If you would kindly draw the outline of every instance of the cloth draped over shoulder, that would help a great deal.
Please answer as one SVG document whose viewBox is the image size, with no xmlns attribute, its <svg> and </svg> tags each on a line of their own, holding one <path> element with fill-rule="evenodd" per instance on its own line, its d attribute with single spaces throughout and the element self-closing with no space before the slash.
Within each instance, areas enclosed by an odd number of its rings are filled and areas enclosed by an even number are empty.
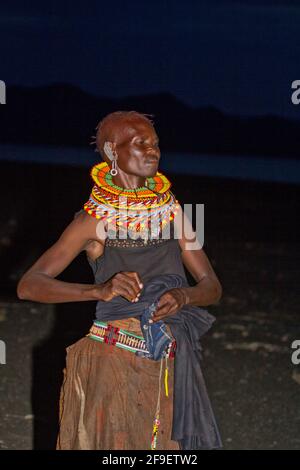
<svg viewBox="0 0 300 470">
<path fill-rule="evenodd" d="M 222 443 L 202 373 L 200 360 L 202 359 L 200 339 L 211 327 L 216 318 L 206 310 L 197 306 L 184 305 L 179 311 L 172 315 L 164 318 L 164 322 L 168 324 L 176 341 L 176 350 L 174 376 L 173 419 L 171 438 L 179 442 L 182 450 L 196 450 L 220 448 Z M 168 290 L 179 287 L 189 287 L 187 281 L 180 274 L 162 274 L 151 278 L 145 283 L 138 302 L 132 303 L 120 296 L 116 296 L 110 302 L 98 301 L 97 309 L 103 321 L 134 317 L 140 318 L 145 309 L 149 308 L 152 303 L 158 300 Z"/>
</svg>

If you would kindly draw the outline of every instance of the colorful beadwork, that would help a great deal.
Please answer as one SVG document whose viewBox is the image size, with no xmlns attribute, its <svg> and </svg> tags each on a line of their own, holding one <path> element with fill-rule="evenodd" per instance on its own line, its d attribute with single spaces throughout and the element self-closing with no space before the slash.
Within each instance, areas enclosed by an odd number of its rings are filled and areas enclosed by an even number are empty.
<svg viewBox="0 0 300 470">
<path fill-rule="evenodd" d="M 112 176 L 109 172 L 109 167 L 106 161 L 95 165 L 91 170 L 90 174 L 95 184 L 92 189 L 89 199 L 84 205 L 84 209 L 88 214 L 109 224 L 108 238 L 116 239 L 116 233 L 120 234 L 125 233 L 124 239 L 128 234 L 132 238 L 154 238 L 160 236 L 165 225 L 173 220 L 179 208 L 179 204 L 172 192 L 170 191 L 171 183 L 166 176 L 159 172 L 153 177 L 146 178 L 146 186 L 133 189 L 122 188 L 116 185 L 112 181 Z"/>
<path fill-rule="evenodd" d="M 102 162 L 95 165 L 91 170 L 90 174 L 95 183 L 99 187 L 105 187 L 106 190 L 117 196 L 121 193 L 139 199 L 147 198 L 151 198 L 155 197 L 155 193 L 163 194 L 170 189 L 171 183 L 166 176 L 159 172 L 158 171 L 154 177 L 147 177 L 147 186 L 144 186 L 133 189 L 129 189 L 120 187 L 114 184 L 112 180 L 112 176 L 109 171 L 110 171 L 109 165 L 105 162 Z"/>
<path fill-rule="evenodd" d="M 140 351 L 147 352 L 146 345 L 144 338 L 136 335 L 127 331 L 114 326 L 108 323 L 98 321 L 94 321 L 94 322 L 87 336 L 91 338 L 110 345 L 117 346 L 121 348 L 126 349 L 132 352 Z"/>
<path fill-rule="evenodd" d="M 152 435 L 151 442 L 151 450 L 155 450 L 157 445 L 157 436 L 160 424 L 160 420 L 157 418 L 155 418 L 154 422 Z"/>
<path fill-rule="evenodd" d="M 148 352 L 146 348 L 146 343 L 144 337 L 142 337 L 127 331 L 114 326 L 108 323 L 95 320 L 87 336 L 110 345 L 117 346 L 122 348 L 127 349 L 133 352 L 139 351 Z M 174 358 L 175 355 L 171 353 L 176 349 L 176 342 L 174 339 L 170 344 L 166 352 L 166 358 Z"/>
</svg>

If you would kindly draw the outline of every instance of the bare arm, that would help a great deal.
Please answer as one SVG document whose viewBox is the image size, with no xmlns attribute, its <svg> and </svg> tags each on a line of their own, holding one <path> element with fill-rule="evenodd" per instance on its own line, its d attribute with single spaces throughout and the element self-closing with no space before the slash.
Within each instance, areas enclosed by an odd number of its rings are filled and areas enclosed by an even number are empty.
<svg viewBox="0 0 300 470">
<path fill-rule="evenodd" d="M 186 295 L 185 303 L 190 305 L 207 306 L 218 302 L 222 295 L 222 287 L 211 264 L 199 242 L 188 218 L 181 209 L 180 212 L 184 222 L 185 230 L 182 230 L 182 235 L 179 239 L 179 243 L 182 251 L 182 259 L 184 264 L 197 283 L 195 286 L 182 289 Z M 195 249 L 189 249 L 193 244 Z M 190 237 L 193 232 L 193 238 Z"/>
<path fill-rule="evenodd" d="M 158 306 L 152 317 L 153 322 L 159 321 L 179 311 L 184 305 L 207 306 L 218 302 L 222 294 L 222 287 L 207 257 L 198 240 L 189 220 L 180 207 L 174 221 L 175 225 L 175 229 L 182 252 L 182 261 L 197 283 L 194 287 L 183 287 L 171 289 L 163 294 L 159 300 Z"/>
<path fill-rule="evenodd" d="M 101 222 L 85 213 L 82 213 L 73 220 L 67 227 L 56 242 L 46 251 L 42 255 L 25 273 L 20 280 L 17 287 L 17 294 L 20 299 L 46 303 L 56 303 L 82 301 L 94 300 L 99 299 L 99 288 L 96 296 L 94 284 L 83 284 L 64 282 L 54 278 L 63 272 L 85 247 L 88 241 L 92 240 L 96 240 L 104 246 L 104 239 L 101 234 L 97 237 L 96 229 L 101 229 Z"/>
<path fill-rule="evenodd" d="M 184 288 L 183 289 L 187 296 L 186 303 L 191 305 L 206 306 L 217 303 L 220 299 L 222 295 L 222 287 L 203 249 L 199 250 L 191 251 L 183 251 L 182 254 L 183 263 L 197 282 L 196 286 Z"/>
</svg>

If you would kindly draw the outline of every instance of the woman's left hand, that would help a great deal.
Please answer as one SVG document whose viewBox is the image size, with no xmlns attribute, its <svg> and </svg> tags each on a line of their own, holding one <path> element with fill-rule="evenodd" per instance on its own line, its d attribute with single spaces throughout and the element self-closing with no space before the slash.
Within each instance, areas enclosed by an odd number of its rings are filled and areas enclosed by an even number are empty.
<svg viewBox="0 0 300 470">
<path fill-rule="evenodd" d="M 183 288 L 173 288 L 166 292 L 160 297 L 156 311 L 152 314 L 152 318 L 153 322 L 159 321 L 166 317 L 170 316 L 174 314 L 182 308 L 187 302 L 187 294 Z"/>
</svg>

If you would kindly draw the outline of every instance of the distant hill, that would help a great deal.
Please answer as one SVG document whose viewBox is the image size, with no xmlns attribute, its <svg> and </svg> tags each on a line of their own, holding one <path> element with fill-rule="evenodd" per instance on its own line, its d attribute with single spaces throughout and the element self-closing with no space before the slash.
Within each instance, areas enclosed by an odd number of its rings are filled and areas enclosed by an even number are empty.
<svg viewBox="0 0 300 470">
<path fill-rule="evenodd" d="M 7 91 L 7 104 L 0 107 L 1 124 L 0 129 L 0 141 L 4 143 L 88 146 L 97 124 L 106 114 L 118 110 L 135 110 L 154 115 L 155 126 L 160 138 L 162 151 L 168 151 L 241 155 L 243 154 L 300 158 L 300 122 L 269 115 L 258 117 L 245 117 L 226 115 L 214 107 L 192 108 L 186 105 L 170 93 L 160 93 L 151 95 L 126 97 L 121 99 L 114 99 L 93 96 L 72 85 L 58 83 L 48 86 L 36 88 L 18 87 L 10 87 Z"/>
</svg>

